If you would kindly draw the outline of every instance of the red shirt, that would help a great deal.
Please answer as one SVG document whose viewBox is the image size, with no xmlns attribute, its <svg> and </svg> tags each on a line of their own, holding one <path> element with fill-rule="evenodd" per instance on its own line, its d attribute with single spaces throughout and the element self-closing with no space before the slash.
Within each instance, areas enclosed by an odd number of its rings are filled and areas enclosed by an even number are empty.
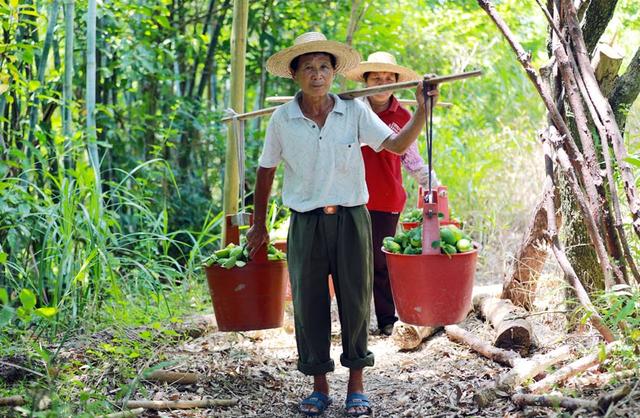
<svg viewBox="0 0 640 418">
<path fill-rule="evenodd" d="M 361 147 L 365 168 L 365 177 L 369 195 L 367 207 L 370 211 L 392 212 L 399 213 L 403 210 L 406 199 L 406 193 L 402 185 L 401 162 L 401 157 L 386 150 L 376 152 L 368 146 Z M 377 114 L 395 133 L 399 132 L 411 118 L 411 113 L 401 106 L 395 96 L 391 96 L 391 102 L 387 110 Z"/>
</svg>

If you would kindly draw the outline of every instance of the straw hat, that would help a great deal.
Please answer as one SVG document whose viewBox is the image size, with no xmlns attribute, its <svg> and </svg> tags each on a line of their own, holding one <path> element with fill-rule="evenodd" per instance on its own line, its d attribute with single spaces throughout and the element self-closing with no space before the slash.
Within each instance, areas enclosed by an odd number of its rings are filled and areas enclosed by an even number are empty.
<svg viewBox="0 0 640 418">
<path fill-rule="evenodd" d="M 398 82 L 401 82 L 415 80 L 420 80 L 421 78 L 416 72 L 408 68 L 398 65 L 394 56 L 387 52 L 379 51 L 373 53 L 368 56 L 367 61 L 362 61 L 353 69 L 347 72 L 345 75 L 348 79 L 364 82 L 364 74 L 368 72 L 389 72 L 399 74 Z"/>
<path fill-rule="evenodd" d="M 323 34 L 318 32 L 307 32 L 297 37 L 294 42 L 294 45 L 278 52 L 273 55 L 267 60 L 266 67 L 268 71 L 272 74 L 280 77 L 291 78 L 290 64 L 292 60 L 301 55 L 316 52 L 323 52 L 331 54 L 336 57 L 336 73 L 340 74 L 356 66 L 361 58 L 358 52 L 354 49 L 345 44 L 339 42 L 327 40 Z"/>
</svg>

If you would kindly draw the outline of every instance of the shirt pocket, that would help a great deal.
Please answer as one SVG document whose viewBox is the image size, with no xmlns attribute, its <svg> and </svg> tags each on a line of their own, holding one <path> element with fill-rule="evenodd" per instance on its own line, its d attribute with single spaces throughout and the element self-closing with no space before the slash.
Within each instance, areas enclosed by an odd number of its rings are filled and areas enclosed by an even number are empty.
<svg viewBox="0 0 640 418">
<path fill-rule="evenodd" d="M 336 171 L 343 173 L 347 173 L 351 172 L 358 167 L 358 163 L 357 158 L 360 157 L 361 153 L 358 143 L 354 142 L 350 143 L 337 143 L 333 145 L 334 149 Z"/>
</svg>

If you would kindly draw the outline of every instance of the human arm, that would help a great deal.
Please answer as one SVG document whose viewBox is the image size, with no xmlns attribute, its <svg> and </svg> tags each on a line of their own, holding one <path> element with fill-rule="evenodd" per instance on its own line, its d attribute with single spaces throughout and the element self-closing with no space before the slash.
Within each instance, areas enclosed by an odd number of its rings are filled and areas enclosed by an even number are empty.
<svg viewBox="0 0 640 418">
<path fill-rule="evenodd" d="M 256 186 L 254 196 L 254 203 L 253 224 L 247 233 L 247 246 L 250 252 L 250 256 L 253 257 L 257 251 L 263 245 L 268 243 L 269 237 L 266 225 L 266 217 L 268 202 L 276 170 L 276 167 L 268 168 L 260 166 L 257 171 Z"/>
<path fill-rule="evenodd" d="M 420 155 L 418 149 L 417 143 L 413 142 L 409 147 L 405 153 L 401 157 L 401 163 L 405 170 L 424 188 L 428 188 L 429 180 L 429 169 Z M 431 184 L 433 188 L 439 185 L 435 172 L 432 168 L 431 173 Z"/>
<path fill-rule="evenodd" d="M 423 92 L 423 83 L 418 83 L 416 90 L 416 100 L 418 104 L 418 109 L 408 122 L 399 133 L 390 135 L 382 144 L 383 148 L 393 153 L 400 155 L 404 154 L 409 147 L 417 138 L 425 125 L 426 120 L 426 116 L 432 103 L 425 103 Z M 439 93 L 436 85 L 433 89 L 428 91 L 426 94 L 434 98 L 433 103 L 435 107 Z"/>
</svg>

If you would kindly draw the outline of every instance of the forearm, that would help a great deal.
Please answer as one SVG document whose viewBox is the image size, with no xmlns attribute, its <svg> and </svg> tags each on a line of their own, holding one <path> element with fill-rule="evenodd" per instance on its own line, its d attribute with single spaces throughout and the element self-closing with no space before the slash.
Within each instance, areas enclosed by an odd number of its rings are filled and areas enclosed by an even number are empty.
<svg viewBox="0 0 640 418">
<path fill-rule="evenodd" d="M 391 152 L 400 155 L 404 154 L 411 144 L 416 140 L 425 124 L 425 113 L 424 108 L 420 107 L 419 108 L 409 121 L 398 134 L 392 135 L 383 142 L 382 147 Z"/>
<path fill-rule="evenodd" d="M 268 203 L 275 174 L 277 168 L 271 168 L 259 167 L 257 171 L 256 185 L 254 199 L 254 208 L 253 221 L 254 225 L 258 225 L 262 226 L 266 225 L 266 216 Z"/>
</svg>

